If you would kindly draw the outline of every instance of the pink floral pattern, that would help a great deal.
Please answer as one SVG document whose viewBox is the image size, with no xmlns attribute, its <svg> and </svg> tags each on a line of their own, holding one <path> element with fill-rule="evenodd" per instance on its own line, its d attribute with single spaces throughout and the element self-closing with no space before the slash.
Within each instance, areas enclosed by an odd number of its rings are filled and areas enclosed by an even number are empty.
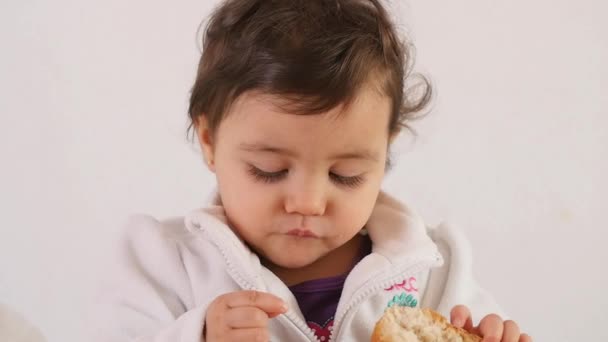
<svg viewBox="0 0 608 342">
<path fill-rule="evenodd" d="M 334 322 L 333 317 L 322 327 L 316 323 L 311 321 L 307 322 L 309 327 L 314 331 L 317 337 L 321 342 L 325 342 L 329 341 L 330 336 L 333 326 Z"/>
</svg>

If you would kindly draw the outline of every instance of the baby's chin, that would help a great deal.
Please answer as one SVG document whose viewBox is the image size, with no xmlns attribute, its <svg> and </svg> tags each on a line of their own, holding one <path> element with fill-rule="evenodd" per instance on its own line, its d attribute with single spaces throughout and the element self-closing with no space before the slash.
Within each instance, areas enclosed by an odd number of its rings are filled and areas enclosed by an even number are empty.
<svg viewBox="0 0 608 342">
<path fill-rule="evenodd" d="M 324 256 L 319 253 L 310 254 L 310 251 L 295 251 L 285 250 L 283 251 L 272 252 L 266 253 L 258 253 L 258 255 L 262 255 L 262 260 L 263 258 L 265 264 L 269 264 L 273 266 L 278 267 L 285 269 L 298 269 L 303 268 L 309 266 Z"/>
<path fill-rule="evenodd" d="M 288 258 L 283 258 L 283 259 L 272 262 L 276 265 L 283 268 L 288 269 L 298 269 L 306 267 L 314 263 L 314 262 L 319 259 L 303 258 L 292 258 L 286 259 Z"/>
</svg>

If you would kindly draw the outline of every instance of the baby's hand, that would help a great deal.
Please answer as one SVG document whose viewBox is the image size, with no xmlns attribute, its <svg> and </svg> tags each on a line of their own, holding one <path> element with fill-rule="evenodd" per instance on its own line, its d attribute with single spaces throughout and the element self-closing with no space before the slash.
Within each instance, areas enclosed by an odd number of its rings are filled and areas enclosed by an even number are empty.
<svg viewBox="0 0 608 342">
<path fill-rule="evenodd" d="M 473 327 L 470 310 L 465 306 L 459 305 L 452 309 L 451 314 L 451 321 L 454 326 L 459 327 L 483 337 L 482 342 L 532 342 L 531 337 L 526 334 L 521 334 L 518 326 L 514 321 L 508 320 L 503 322 L 500 316 L 493 314 L 487 315 L 482 319 L 477 327 Z"/>
<path fill-rule="evenodd" d="M 287 306 L 281 299 L 268 293 L 253 291 L 238 291 L 225 294 L 218 297 L 210 304 L 206 314 L 205 325 L 205 339 L 207 342 L 242 341 L 257 341 L 262 342 L 269 341 L 269 334 L 267 326 L 269 319 L 287 311 Z"/>
</svg>

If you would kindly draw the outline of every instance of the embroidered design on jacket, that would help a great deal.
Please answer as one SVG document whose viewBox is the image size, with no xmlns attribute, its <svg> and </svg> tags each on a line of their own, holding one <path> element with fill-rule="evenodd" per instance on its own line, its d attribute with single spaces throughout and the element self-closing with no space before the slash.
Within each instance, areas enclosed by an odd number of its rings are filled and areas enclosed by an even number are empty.
<svg viewBox="0 0 608 342">
<path fill-rule="evenodd" d="M 389 308 L 395 305 L 401 306 L 412 307 L 416 307 L 418 303 L 418 301 L 410 294 L 406 294 L 405 292 L 398 295 L 395 295 L 389 302 L 387 306 Z"/>
<path fill-rule="evenodd" d="M 401 293 L 393 296 L 391 300 L 388 302 L 387 307 L 390 307 L 396 305 L 400 306 L 415 307 L 418 305 L 417 295 L 418 293 L 418 289 L 416 285 L 417 280 L 416 277 L 410 277 L 403 280 L 402 282 L 396 283 L 389 287 L 383 290 L 387 292 L 396 291 L 400 291 Z"/>
<path fill-rule="evenodd" d="M 386 291 L 391 291 L 395 289 L 399 290 L 400 289 L 404 290 L 404 291 L 409 293 L 414 292 L 418 292 L 418 290 L 415 286 L 416 280 L 417 282 L 416 277 L 411 277 L 407 279 L 404 279 L 401 283 L 397 283 L 389 287 L 384 289 Z"/>
</svg>

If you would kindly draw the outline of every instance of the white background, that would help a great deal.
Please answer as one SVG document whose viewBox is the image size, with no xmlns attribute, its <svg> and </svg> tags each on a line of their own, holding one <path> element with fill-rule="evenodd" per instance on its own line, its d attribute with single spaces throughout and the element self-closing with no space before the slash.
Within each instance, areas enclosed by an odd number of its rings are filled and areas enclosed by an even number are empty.
<svg viewBox="0 0 608 342">
<path fill-rule="evenodd" d="M 473 243 L 477 276 L 522 327 L 540 341 L 608 341 L 606 262 L 608 254 L 605 214 L 608 210 L 608 23 L 605 19 L 608 8 L 605 2 L 588 0 L 446 1 L 413 0 L 395 7 L 417 49 L 417 69 L 432 78 L 437 95 L 431 115 L 414 126 L 421 136 L 416 140 L 404 138 L 395 148 L 396 164 L 384 187 L 417 209 L 433 225 L 445 219 L 464 227 Z M 205 170 L 195 146 L 185 140 L 187 100 L 199 55 L 196 29 L 214 3 L 205 0 L 170 2 L 147 1 L 1 0 L 0 9 L 0 300 L 26 317 L 52 341 L 84 341 L 82 316 L 95 279 L 105 271 L 98 268 L 127 214 L 141 211 L 159 217 L 182 214 L 201 205 L 213 186 L 213 177 Z"/>
</svg>

